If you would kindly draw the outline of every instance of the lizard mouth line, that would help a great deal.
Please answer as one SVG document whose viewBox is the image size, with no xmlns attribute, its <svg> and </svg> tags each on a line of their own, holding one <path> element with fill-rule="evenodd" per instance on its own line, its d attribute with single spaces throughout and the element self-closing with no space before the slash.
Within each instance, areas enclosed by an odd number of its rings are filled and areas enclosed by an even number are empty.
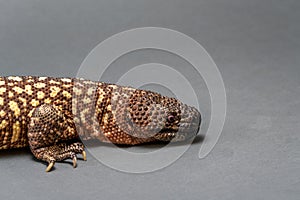
<svg viewBox="0 0 300 200">
<path fill-rule="evenodd" d="M 162 130 L 154 136 L 156 139 L 164 141 L 171 141 L 169 140 L 176 141 L 182 141 L 196 136 L 199 130 L 199 127 L 197 126 L 191 126 L 186 129 L 176 128 L 167 128 Z"/>
</svg>

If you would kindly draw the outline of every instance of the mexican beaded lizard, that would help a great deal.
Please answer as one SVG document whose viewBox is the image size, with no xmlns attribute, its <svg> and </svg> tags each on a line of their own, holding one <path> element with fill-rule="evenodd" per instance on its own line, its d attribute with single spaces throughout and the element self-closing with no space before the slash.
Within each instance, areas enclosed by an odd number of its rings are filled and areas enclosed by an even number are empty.
<svg viewBox="0 0 300 200">
<path fill-rule="evenodd" d="M 75 168 L 77 164 L 76 154 L 82 154 L 86 161 L 86 153 L 80 139 L 97 139 L 103 142 L 132 145 L 158 141 L 181 141 L 193 137 L 197 134 L 201 120 L 201 116 L 198 110 L 182 103 L 177 99 L 164 96 L 154 92 L 99 82 L 73 78 L 59 78 L 24 76 L 11 76 L 7 77 L 0 77 L 0 149 L 19 148 L 29 146 L 33 154 L 37 159 L 48 162 L 47 172 L 51 170 L 56 161 L 60 161 L 71 158 Z"/>
</svg>

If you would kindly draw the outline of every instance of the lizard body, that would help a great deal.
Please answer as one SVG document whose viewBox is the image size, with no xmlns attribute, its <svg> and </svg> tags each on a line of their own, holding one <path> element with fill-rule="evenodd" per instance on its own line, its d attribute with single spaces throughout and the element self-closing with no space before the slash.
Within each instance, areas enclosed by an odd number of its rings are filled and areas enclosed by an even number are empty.
<svg viewBox="0 0 300 200">
<path fill-rule="evenodd" d="M 184 104 L 174 98 L 166 97 L 154 92 L 99 82 L 73 78 L 63 78 L 20 76 L 11 76 L 7 77 L 0 77 L 0 149 L 19 148 L 29 146 L 34 156 L 38 159 L 50 163 L 45 171 L 50 171 L 56 161 L 60 161 L 69 158 L 73 159 L 74 168 L 76 164 L 76 154 L 82 153 L 85 159 L 84 146 L 79 139 L 97 139 L 103 142 L 111 142 L 117 144 L 133 145 L 156 141 L 181 141 L 196 135 L 200 125 L 201 117 L 197 109 Z"/>
</svg>

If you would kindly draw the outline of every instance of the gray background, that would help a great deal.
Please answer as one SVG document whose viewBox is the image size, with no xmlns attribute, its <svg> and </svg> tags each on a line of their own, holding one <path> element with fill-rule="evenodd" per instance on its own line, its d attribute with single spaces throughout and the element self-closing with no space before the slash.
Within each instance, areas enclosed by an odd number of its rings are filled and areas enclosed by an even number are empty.
<svg viewBox="0 0 300 200">
<path fill-rule="evenodd" d="M 78 1 L 54 0 L 50 1 L 16 0 L 6 1 L 0 0 L 0 75 L 26 75 L 75 76 L 78 69 L 85 56 L 100 42 L 112 35 L 128 29 L 146 26 L 156 26 L 174 29 L 189 35 L 203 45 L 218 65 L 225 83 L 228 100 L 228 111 L 225 126 L 218 144 L 205 160 L 199 160 L 197 156 L 202 141 L 195 142 L 187 152 L 171 166 L 153 173 L 136 175 L 123 173 L 108 168 L 89 155 L 86 163 L 80 161 L 77 169 L 73 170 L 70 164 L 58 163 L 52 173 L 44 173 L 45 165 L 35 161 L 28 150 L 16 150 L 0 153 L 0 199 L 172 199 L 300 199 L 300 155 L 299 151 L 300 107 L 300 28 L 299 24 L 300 14 L 300 1 L 294 0 L 211 0 L 207 1 L 187 0 L 160 0 L 144 1 L 138 0 L 126 1 L 122 0 L 98 1 L 94 0 Z M 210 112 L 205 107 L 210 104 L 204 101 L 204 113 Z M 131 60 L 138 60 L 137 55 L 132 55 Z M 114 80 L 107 74 L 107 80 Z M 128 59 L 122 63 L 131 63 Z M 158 54 L 150 53 L 151 57 Z M 207 125 L 206 118 L 203 127 Z M 146 62 L 148 57 L 144 55 Z"/>
</svg>

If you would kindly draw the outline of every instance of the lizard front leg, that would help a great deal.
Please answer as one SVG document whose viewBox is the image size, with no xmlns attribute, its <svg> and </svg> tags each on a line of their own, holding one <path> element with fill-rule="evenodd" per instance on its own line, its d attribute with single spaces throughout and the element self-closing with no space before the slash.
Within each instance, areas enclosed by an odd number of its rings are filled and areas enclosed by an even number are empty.
<svg viewBox="0 0 300 200">
<path fill-rule="evenodd" d="M 80 141 L 77 134 L 73 121 L 62 113 L 59 109 L 52 105 L 44 104 L 32 110 L 30 118 L 30 122 L 28 126 L 28 136 L 30 148 L 34 156 L 38 159 L 50 163 L 46 169 L 46 173 L 50 171 L 54 165 L 56 161 L 61 161 L 70 158 L 73 160 L 73 167 L 77 167 L 77 161 L 76 154 L 80 153 L 83 155 L 83 159 L 86 160 L 86 154 L 84 150 L 84 145 Z"/>
</svg>

